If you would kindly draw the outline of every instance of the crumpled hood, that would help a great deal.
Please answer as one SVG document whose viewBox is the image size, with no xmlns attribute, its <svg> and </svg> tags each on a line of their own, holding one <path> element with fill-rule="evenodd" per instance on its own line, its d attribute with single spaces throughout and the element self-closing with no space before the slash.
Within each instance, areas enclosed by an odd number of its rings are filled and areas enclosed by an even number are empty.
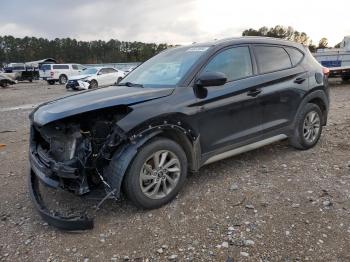
<svg viewBox="0 0 350 262">
<path fill-rule="evenodd" d="M 69 77 L 69 80 L 78 80 L 89 77 L 93 76 L 93 74 L 79 74 L 81 75 L 77 75 Z"/>
<path fill-rule="evenodd" d="M 54 121 L 78 114 L 105 108 L 121 105 L 129 105 L 146 101 L 167 96 L 173 92 L 174 88 L 145 88 L 121 86 L 112 86 L 108 87 L 84 92 L 78 94 L 65 97 L 40 105 L 31 113 L 30 117 L 36 125 L 41 126 Z"/>
</svg>

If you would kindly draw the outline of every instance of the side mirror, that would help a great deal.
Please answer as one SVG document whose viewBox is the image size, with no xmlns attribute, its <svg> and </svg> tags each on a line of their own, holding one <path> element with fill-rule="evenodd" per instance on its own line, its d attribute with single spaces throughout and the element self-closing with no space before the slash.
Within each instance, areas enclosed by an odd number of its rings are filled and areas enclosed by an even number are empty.
<svg viewBox="0 0 350 262">
<path fill-rule="evenodd" d="M 227 81 L 227 78 L 225 74 L 220 72 L 204 72 L 199 76 L 195 82 L 195 85 L 199 87 L 203 87 L 218 86 L 224 85 Z"/>
</svg>

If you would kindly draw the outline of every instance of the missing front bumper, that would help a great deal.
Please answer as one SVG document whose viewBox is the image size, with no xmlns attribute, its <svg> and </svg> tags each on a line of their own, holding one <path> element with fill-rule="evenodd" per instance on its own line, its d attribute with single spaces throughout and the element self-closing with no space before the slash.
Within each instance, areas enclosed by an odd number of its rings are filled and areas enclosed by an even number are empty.
<svg viewBox="0 0 350 262">
<path fill-rule="evenodd" d="M 29 190 L 30 196 L 33 202 L 41 217 L 49 224 L 60 229 L 68 231 L 75 231 L 92 229 L 94 225 L 93 220 L 85 214 L 78 216 L 63 216 L 56 212 L 54 214 L 49 211 L 45 205 L 45 204 L 40 193 L 39 184 L 39 180 L 38 176 L 34 173 L 32 168 L 29 173 L 29 180 L 28 178 L 29 186 Z"/>
</svg>

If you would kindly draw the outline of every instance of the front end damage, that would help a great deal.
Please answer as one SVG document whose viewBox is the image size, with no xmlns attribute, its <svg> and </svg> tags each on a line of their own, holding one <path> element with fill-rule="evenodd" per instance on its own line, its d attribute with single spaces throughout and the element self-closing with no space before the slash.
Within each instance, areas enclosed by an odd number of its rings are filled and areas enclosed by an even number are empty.
<svg viewBox="0 0 350 262">
<path fill-rule="evenodd" d="M 68 191 L 78 196 L 83 196 L 96 189 L 104 187 L 104 194 L 100 196 L 104 201 L 107 195 L 115 198 L 119 198 L 120 194 L 111 188 L 103 176 L 103 170 L 108 164 L 114 152 L 124 144 L 128 144 L 130 142 L 122 130 L 118 127 L 117 122 L 127 114 L 130 108 L 123 106 L 111 110 L 106 110 L 93 112 L 88 115 L 84 114 L 62 120 L 55 121 L 43 126 L 38 126 L 33 122 L 31 128 L 29 158 L 31 167 L 29 178 L 29 187 L 30 195 L 41 216 L 50 224 L 65 230 L 78 230 L 91 229 L 93 226 L 93 220 L 89 218 L 85 212 L 78 216 L 64 216 L 54 211 L 50 211 L 44 204 L 43 197 L 39 189 L 40 182 L 49 187 Z"/>
<path fill-rule="evenodd" d="M 31 120 L 31 128 L 29 158 L 31 168 L 29 174 L 29 186 L 30 196 L 41 216 L 47 223 L 63 230 L 84 230 L 93 228 L 93 219 L 87 215 L 87 211 L 83 211 L 78 215 L 65 215 L 47 208 L 45 202 L 45 196 L 39 191 L 39 183 L 54 189 L 67 191 L 75 195 L 88 198 L 92 194 L 99 202 L 95 210 L 108 198 L 120 200 L 123 177 L 131 161 L 137 153 L 139 148 L 151 138 L 161 133 L 165 133 L 170 130 L 188 138 L 189 143 L 198 144 L 198 136 L 193 132 L 178 119 L 174 117 L 170 120 L 164 118 L 158 118 L 144 123 L 136 129 L 127 133 L 117 125 L 120 120 L 133 110 L 127 106 L 118 106 L 107 109 L 102 109 L 65 118 L 42 125 L 36 124 L 32 113 Z M 118 173 L 112 173 L 110 166 L 111 161 L 118 164 Z M 199 168 L 194 165 L 200 161 L 195 158 L 192 162 L 194 171 Z M 193 152 L 193 156 L 198 157 L 199 153 Z"/>
</svg>

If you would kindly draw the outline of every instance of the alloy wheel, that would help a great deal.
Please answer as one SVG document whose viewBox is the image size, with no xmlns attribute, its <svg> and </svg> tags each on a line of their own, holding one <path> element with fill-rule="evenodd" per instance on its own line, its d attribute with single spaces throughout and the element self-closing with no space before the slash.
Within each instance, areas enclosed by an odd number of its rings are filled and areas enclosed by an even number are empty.
<svg viewBox="0 0 350 262">
<path fill-rule="evenodd" d="M 312 143 L 318 138 L 320 131 L 320 123 L 321 123 L 319 114 L 315 111 L 310 111 L 305 117 L 303 127 L 303 134 L 305 141 L 311 144 Z"/>
<path fill-rule="evenodd" d="M 174 189 L 178 183 L 180 178 L 181 172 L 181 167 L 179 159 L 174 153 L 168 150 L 162 150 L 156 152 L 147 159 L 144 163 L 141 169 L 139 179 L 140 186 L 143 194 L 149 198 L 154 199 L 160 199 L 165 197 L 171 193 Z"/>
</svg>

